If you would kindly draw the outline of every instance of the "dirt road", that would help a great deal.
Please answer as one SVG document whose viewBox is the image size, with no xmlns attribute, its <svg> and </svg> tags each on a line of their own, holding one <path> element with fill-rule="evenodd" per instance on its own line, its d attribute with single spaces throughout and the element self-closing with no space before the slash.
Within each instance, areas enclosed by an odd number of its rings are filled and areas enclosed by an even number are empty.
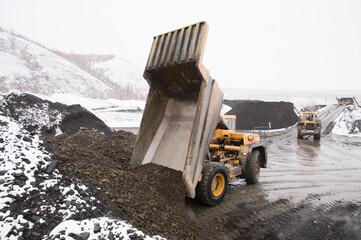
<svg viewBox="0 0 361 240">
<path fill-rule="evenodd" d="M 322 136 L 321 141 L 313 141 L 313 138 L 303 139 L 297 139 L 296 130 L 293 128 L 284 132 L 270 133 L 268 148 L 269 165 L 267 169 L 262 169 L 260 183 L 256 185 L 248 185 L 242 180 L 238 180 L 237 185 L 231 187 L 222 204 L 213 208 L 202 207 L 195 201 L 189 200 L 187 205 L 189 214 L 194 220 L 207 221 L 214 226 L 219 226 L 221 234 L 217 237 L 221 239 L 310 239 L 359 239 L 361 235 L 361 139 L 356 138 L 329 136 Z"/>
</svg>

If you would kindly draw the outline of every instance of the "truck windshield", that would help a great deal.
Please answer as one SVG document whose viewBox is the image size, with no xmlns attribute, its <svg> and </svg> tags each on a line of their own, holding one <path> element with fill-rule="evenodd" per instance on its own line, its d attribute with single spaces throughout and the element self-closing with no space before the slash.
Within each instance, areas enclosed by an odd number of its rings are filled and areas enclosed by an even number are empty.
<svg viewBox="0 0 361 240">
<path fill-rule="evenodd" d="M 235 123 L 236 119 L 227 119 L 225 120 L 226 126 L 229 128 L 227 129 L 234 130 L 235 130 Z"/>
<path fill-rule="evenodd" d="M 313 121 L 313 114 L 305 114 L 304 119 L 306 121 Z"/>
</svg>

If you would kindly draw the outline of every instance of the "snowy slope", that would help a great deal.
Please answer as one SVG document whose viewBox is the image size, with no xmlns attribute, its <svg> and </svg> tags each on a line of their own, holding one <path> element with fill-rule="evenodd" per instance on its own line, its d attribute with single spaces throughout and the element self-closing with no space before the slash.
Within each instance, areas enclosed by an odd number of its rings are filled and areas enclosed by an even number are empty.
<svg viewBox="0 0 361 240">
<path fill-rule="evenodd" d="M 98 59 L 93 60 L 90 64 L 90 68 L 93 70 L 103 74 L 104 76 L 112 82 L 120 86 L 125 90 L 129 89 L 127 90 L 140 94 L 145 97 L 148 92 L 149 87 L 146 81 L 143 77 L 143 71 L 124 59 L 114 56 L 113 58 L 104 60 Z"/>
<path fill-rule="evenodd" d="M 331 133 L 341 135 L 346 135 L 361 136 L 361 108 L 360 108 L 355 105 L 347 105 L 334 121 L 334 125 L 332 130 Z"/>
<path fill-rule="evenodd" d="M 88 73 L 82 70 L 74 64 L 35 44 L 6 32 L 0 30 L 0 92 L 7 93 L 11 91 L 43 94 L 64 93 L 70 93 L 89 97 L 104 98 L 110 96 L 114 91 L 113 89 Z"/>
</svg>

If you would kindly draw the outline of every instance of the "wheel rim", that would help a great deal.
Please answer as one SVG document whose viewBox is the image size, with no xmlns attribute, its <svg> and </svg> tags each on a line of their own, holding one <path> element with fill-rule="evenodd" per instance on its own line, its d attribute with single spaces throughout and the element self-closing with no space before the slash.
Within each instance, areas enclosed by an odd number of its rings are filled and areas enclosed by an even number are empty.
<svg viewBox="0 0 361 240">
<path fill-rule="evenodd" d="M 225 186 L 225 177 L 220 173 L 219 173 L 215 175 L 212 180 L 211 189 L 212 195 L 216 197 L 220 196 L 224 190 Z"/>
</svg>

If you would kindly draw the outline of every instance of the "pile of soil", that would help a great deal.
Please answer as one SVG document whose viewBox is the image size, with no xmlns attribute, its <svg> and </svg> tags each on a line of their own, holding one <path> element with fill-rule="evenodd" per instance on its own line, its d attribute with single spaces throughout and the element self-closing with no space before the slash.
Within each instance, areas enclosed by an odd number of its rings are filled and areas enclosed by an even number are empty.
<svg viewBox="0 0 361 240">
<path fill-rule="evenodd" d="M 70 106 L 59 103 L 54 103 L 50 101 L 42 99 L 30 94 L 18 94 L 12 93 L 1 97 L 0 98 L 0 114 L 13 118 L 22 124 L 26 130 L 31 132 L 40 131 L 42 135 L 53 136 L 56 134 L 57 130 L 62 132 L 73 133 L 83 129 L 96 130 L 108 135 L 112 133 L 111 129 L 101 120 L 80 105 L 70 105 Z"/>
<path fill-rule="evenodd" d="M 59 171 L 101 188 L 107 196 L 124 215 L 126 220 L 147 234 L 153 235 L 158 234 L 169 239 L 211 239 L 214 233 L 200 223 L 194 221 L 187 215 L 185 205 L 185 191 L 181 172 L 157 165 L 151 164 L 142 165 L 134 169 L 130 169 L 130 160 L 136 136 L 129 132 L 119 131 L 110 136 L 91 131 L 81 131 L 74 134 L 63 134 L 53 138 L 44 139 L 59 161 L 58 165 Z"/>
<path fill-rule="evenodd" d="M 237 119 L 236 124 L 236 129 L 241 130 L 249 130 L 262 126 L 269 127 L 269 122 L 272 129 L 277 129 L 289 127 L 293 125 L 298 122 L 299 118 L 295 113 L 293 104 L 289 102 L 272 102 L 254 101 L 232 100 L 224 100 L 224 104 L 225 104 L 233 108 L 225 114 L 232 115 L 236 115 Z"/>
</svg>

